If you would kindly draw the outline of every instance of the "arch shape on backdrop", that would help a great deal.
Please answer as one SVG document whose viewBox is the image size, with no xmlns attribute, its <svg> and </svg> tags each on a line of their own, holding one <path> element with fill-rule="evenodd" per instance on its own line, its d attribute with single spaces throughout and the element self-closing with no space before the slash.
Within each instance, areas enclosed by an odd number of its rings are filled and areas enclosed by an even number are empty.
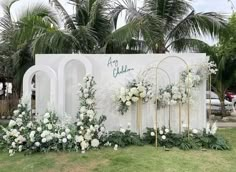
<svg viewBox="0 0 236 172">
<path fill-rule="evenodd" d="M 177 59 L 183 62 L 187 69 L 188 72 L 189 70 L 189 66 L 187 62 L 182 58 L 178 56 L 168 56 L 166 57 L 159 62 L 155 67 L 152 67 L 156 69 L 155 78 L 156 85 L 155 92 L 155 97 L 157 97 L 158 91 L 158 80 L 157 76 L 159 67 L 164 61 L 168 59 L 173 58 Z M 158 124 L 157 115 L 158 109 L 156 109 L 155 118 L 155 127 L 156 137 L 156 141 L 155 142 L 157 148 L 157 132 Z M 188 116 L 188 136 L 189 138 L 189 134 L 190 120 L 190 110 L 189 105 L 190 107 L 189 102 L 189 95 L 188 98 L 188 110 L 187 108 Z M 169 126 L 170 124 L 170 105 L 169 107 Z M 152 61 L 152 65 L 154 63 L 155 65 L 155 61 L 153 63 Z M 188 88 L 188 93 L 189 91 L 189 86 Z"/>
<path fill-rule="evenodd" d="M 85 66 L 86 74 L 92 74 L 92 65 L 88 59 L 82 56 L 78 56 L 80 57 L 74 57 L 64 58 L 60 63 L 58 69 L 58 109 L 59 115 L 63 116 L 65 113 L 65 69 L 66 65 L 72 61 L 77 61 L 81 63 Z"/>
<path fill-rule="evenodd" d="M 32 85 L 31 87 L 32 80 L 35 74 L 39 72 L 43 72 L 44 73 L 49 77 L 50 81 L 50 104 L 52 104 L 54 106 L 56 113 L 58 109 L 57 98 L 57 77 L 56 73 L 53 69 L 48 66 L 42 65 L 35 65 L 28 69 L 23 78 L 23 97 L 31 97 L 32 91 Z M 29 98 L 29 103 L 31 106 L 31 98 Z"/>
</svg>

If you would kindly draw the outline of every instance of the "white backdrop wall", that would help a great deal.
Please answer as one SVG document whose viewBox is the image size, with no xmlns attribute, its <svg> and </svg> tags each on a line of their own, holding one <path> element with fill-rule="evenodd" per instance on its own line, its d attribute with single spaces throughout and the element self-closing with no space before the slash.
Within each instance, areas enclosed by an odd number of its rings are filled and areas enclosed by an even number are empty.
<svg viewBox="0 0 236 172">
<path fill-rule="evenodd" d="M 60 63 L 67 58 L 85 58 L 92 64 L 92 75 L 94 75 L 97 85 L 97 93 L 96 97 L 97 103 L 97 110 L 98 114 L 107 115 L 106 127 L 110 130 L 116 130 L 121 126 L 126 127 L 128 122 L 131 123 L 131 127 L 134 131 L 136 128 L 136 109 L 135 105 L 125 114 L 123 116 L 117 112 L 117 107 L 113 99 L 114 94 L 121 86 L 125 86 L 129 80 L 135 79 L 137 75 L 152 65 L 157 64 L 166 57 L 171 56 L 176 56 L 180 57 L 186 61 L 190 67 L 195 67 L 204 62 L 209 61 L 205 54 L 160 54 L 124 55 L 114 54 L 110 55 L 106 54 L 94 54 L 90 55 L 82 54 L 74 54 L 70 55 L 64 54 L 57 55 L 47 54 L 43 55 L 36 55 L 36 65 L 45 65 L 50 67 L 58 74 Z M 64 81 L 65 85 L 65 113 L 69 114 L 74 119 L 78 110 L 79 102 L 77 93 L 78 91 L 78 83 L 82 83 L 82 79 L 86 73 L 86 67 L 80 62 L 72 60 L 65 66 L 64 71 L 65 77 Z M 206 124 L 206 105 L 205 101 L 206 91 L 206 80 L 193 92 L 194 102 L 190 107 L 190 127 L 200 129 L 205 128 Z M 37 114 L 43 114 L 46 110 L 49 98 L 48 90 L 50 86 L 50 80 L 42 73 L 38 73 L 36 76 L 36 104 Z M 171 78 L 171 83 L 178 82 L 180 72 L 187 69 L 184 63 L 176 58 L 167 58 L 159 67 L 168 72 Z M 143 106 L 142 117 L 143 115 L 142 126 L 143 128 L 150 127 L 154 127 L 154 123 L 155 107 L 152 101 Z M 178 116 L 179 112 L 178 107 L 173 106 L 171 109 L 171 126 L 174 131 L 178 131 L 179 121 Z M 158 110 L 158 122 L 159 126 L 168 126 L 168 108 Z M 158 86 L 162 87 L 168 84 L 169 82 L 166 74 L 160 71 L 158 74 Z M 187 109 L 186 105 L 182 105 L 182 124 L 187 124 Z M 148 77 L 153 81 L 154 74 L 151 70 Z M 62 119 L 63 112 L 58 111 Z M 62 93 L 59 91 L 57 97 Z M 58 78 L 59 82 L 62 78 Z"/>
</svg>

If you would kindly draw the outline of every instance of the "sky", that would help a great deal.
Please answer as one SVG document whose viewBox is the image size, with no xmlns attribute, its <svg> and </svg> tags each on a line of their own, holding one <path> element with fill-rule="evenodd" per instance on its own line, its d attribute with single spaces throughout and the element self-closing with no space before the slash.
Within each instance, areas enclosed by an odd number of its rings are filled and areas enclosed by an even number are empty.
<svg viewBox="0 0 236 172">
<path fill-rule="evenodd" d="M 192 4 L 194 8 L 197 12 L 217 12 L 221 13 L 225 15 L 229 15 L 232 13 L 231 4 L 232 3 L 228 2 L 230 0 L 192 0 Z M 20 0 L 20 1 L 16 3 L 13 7 L 12 11 L 15 17 L 21 13 L 22 9 L 25 9 L 35 3 L 43 3 L 48 4 L 48 0 Z M 73 13 L 73 9 L 72 5 L 68 4 L 68 0 L 59 0 L 67 11 L 68 11 L 69 15 Z M 124 18 L 124 15 L 122 15 L 123 17 L 121 17 L 118 23 L 121 26 L 125 24 Z M 142 6 L 143 0 L 137 0 L 137 2 L 138 6 Z M 208 43 L 213 44 L 215 41 L 208 38 L 206 38 Z M 236 5 L 236 0 L 232 0 L 233 4 Z M 2 11 L 0 7 L 0 16 L 2 16 Z M 0 0 L 0 2 L 4 1 L 4 0 Z"/>
</svg>

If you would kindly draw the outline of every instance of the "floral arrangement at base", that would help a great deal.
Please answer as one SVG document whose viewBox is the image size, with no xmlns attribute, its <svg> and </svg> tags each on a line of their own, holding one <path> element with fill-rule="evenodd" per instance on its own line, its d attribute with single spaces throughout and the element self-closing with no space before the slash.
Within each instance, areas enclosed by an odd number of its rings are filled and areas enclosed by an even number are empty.
<svg viewBox="0 0 236 172">
<path fill-rule="evenodd" d="M 107 133 L 108 134 L 103 137 L 105 137 L 105 141 L 104 145 L 114 146 L 114 149 L 119 146 L 120 147 L 124 147 L 132 145 L 141 146 L 145 145 L 144 144 L 143 141 L 137 133 L 131 131 L 130 126 L 130 124 L 129 123 L 127 129 L 120 127 L 121 128 L 117 131 L 111 131 Z"/>
<path fill-rule="evenodd" d="M 93 76 L 88 75 L 83 79 L 84 81 L 83 86 L 80 86 L 80 92 L 79 90 L 80 100 L 80 104 L 79 111 L 77 116 L 76 129 L 77 129 L 76 134 L 76 139 L 77 145 L 81 150 L 83 154 L 87 149 L 91 147 L 98 148 L 100 145 L 100 139 L 103 135 L 105 132 L 105 128 L 103 124 L 102 123 L 106 120 L 106 116 L 101 116 L 98 120 L 96 117 L 97 113 L 95 108 L 96 106 L 95 99 L 95 95 L 96 91 L 94 87 L 95 87 L 96 83 Z"/>
<path fill-rule="evenodd" d="M 212 126 L 208 123 L 207 128 L 202 131 L 200 131 L 196 129 L 192 129 L 188 138 L 188 132 L 187 130 L 180 134 L 174 133 L 172 131 L 165 127 L 158 129 L 158 146 L 161 146 L 166 148 L 170 148 L 177 147 L 183 150 L 198 149 L 205 149 L 226 150 L 231 150 L 230 146 L 226 140 L 221 136 L 217 134 L 216 135 L 217 127 L 215 122 Z M 147 128 L 147 132 L 144 135 L 144 142 L 148 143 L 149 144 L 154 144 L 155 142 L 155 138 L 156 134 L 154 129 L 152 128 Z"/>
<path fill-rule="evenodd" d="M 153 95 L 152 90 L 152 85 L 150 82 L 146 81 L 143 79 L 140 81 L 134 79 L 133 81 L 129 82 L 128 83 L 126 87 L 121 87 L 116 97 L 116 101 L 118 102 L 118 110 L 122 115 L 127 112 L 130 106 L 140 100 L 142 100 L 143 103 L 147 103 L 148 101 L 152 99 Z"/>
</svg>

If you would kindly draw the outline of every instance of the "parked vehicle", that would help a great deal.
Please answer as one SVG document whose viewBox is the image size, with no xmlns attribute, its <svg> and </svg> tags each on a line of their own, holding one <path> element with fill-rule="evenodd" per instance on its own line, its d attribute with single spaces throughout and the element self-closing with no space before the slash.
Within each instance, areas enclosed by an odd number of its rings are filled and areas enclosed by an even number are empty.
<svg viewBox="0 0 236 172">
<path fill-rule="evenodd" d="M 207 108 L 207 112 L 209 112 L 210 106 L 211 103 L 211 113 L 214 114 L 220 114 L 222 112 L 221 107 L 220 99 L 219 98 L 217 94 L 211 91 L 212 92 L 208 91 L 207 90 L 206 97 L 206 102 Z M 232 102 L 227 101 L 229 100 L 224 100 L 225 108 L 227 114 L 229 114 L 235 110 L 235 109 Z M 236 100 L 235 98 L 235 102 L 236 104 Z"/>
<path fill-rule="evenodd" d="M 231 91 L 227 91 L 225 94 L 225 99 L 231 102 L 232 102 L 233 99 L 236 98 L 236 94 L 235 93 Z"/>
</svg>

